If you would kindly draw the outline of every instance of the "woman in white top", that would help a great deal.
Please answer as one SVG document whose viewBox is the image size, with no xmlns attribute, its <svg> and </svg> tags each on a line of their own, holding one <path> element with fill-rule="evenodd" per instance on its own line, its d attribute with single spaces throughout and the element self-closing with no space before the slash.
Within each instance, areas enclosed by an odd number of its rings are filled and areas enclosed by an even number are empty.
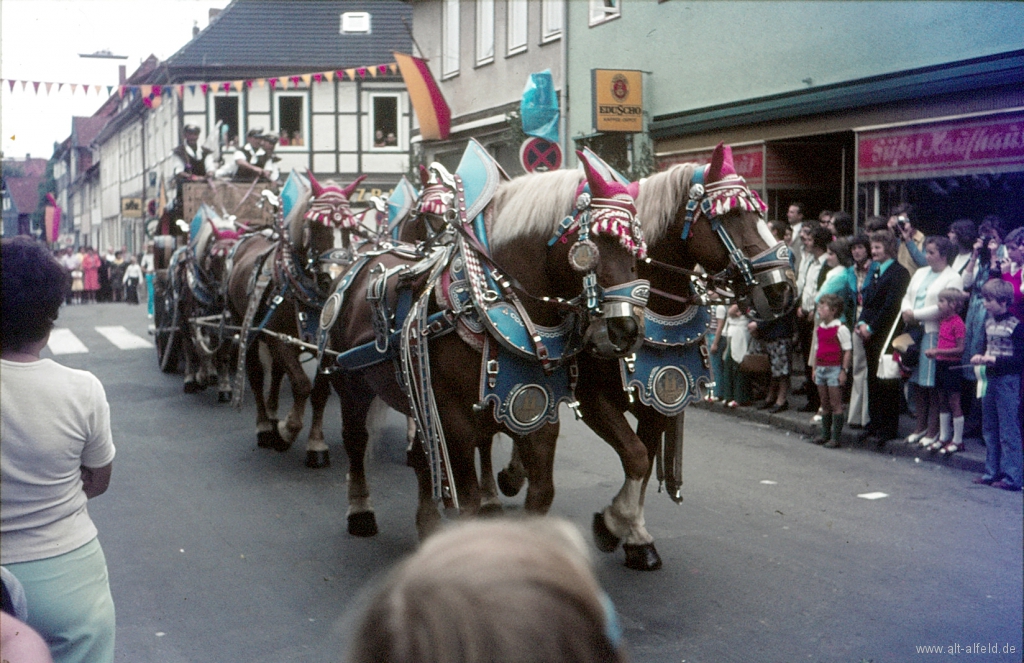
<svg viewBox="0 0 1024 663">
<path fill-rule="evenodd" d="M 936 347 L 939 327 L 938 293 L 947 288 L 963 289 L 962 277 L 949 264 L 956 254 L 956 249 L 947 237 L 931 236 L 924 241 L 925 254 L 928 265 L 917 270 L 913 275 L 902 303 L 902 315 L 905 325 L 920 324 L 923 328 L 923 334 L 919 349 L 919 363 L 910 376 L 910 382 L 916 386 L 916 413 L 917 423 L 914 432 L 906 440 L 911 444 L 920 443 L 924 448 L 935 442 L 939 431 L 939 401 L 935 386 L 935 360 L 925 357 L 925 351 Z"/>
<path fill-rule="evenodd" d="M 25 237 L 2 240 L 2 288 L 0 354 L 0 485 L 0 562 L 20 581 L 26 595 L 27 623 L 43 636 L 56 663 L 113 663 L 115 616 L 104 555 L 86 502 L 104 492 L 109 484 L 115 451 L 111 434 L 109 408 L 101 382 L 89 372 L 67 368 L 49 359 L 40 358 L 67 290 L 67 272 L 44 247 Z"/>
</svg>

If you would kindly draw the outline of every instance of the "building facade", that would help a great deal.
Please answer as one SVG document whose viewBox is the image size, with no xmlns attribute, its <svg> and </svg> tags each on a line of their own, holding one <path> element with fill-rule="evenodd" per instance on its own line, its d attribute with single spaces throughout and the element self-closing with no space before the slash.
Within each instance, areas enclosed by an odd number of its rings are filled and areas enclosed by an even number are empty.
<svg viewBox="0 0 1024 663">
<path fill-rule="evenodd" d="M 515 117 L 509 122 L 510 114 L 518 114 L 522 94 L 530 74 L 550 69 L 556 92 L 562 97 L 565 53 L 563 35 L 566 0 L 426 0 L 413 3 L 413 20 L 415 41 L 427 63 L 452 111 L 451 134 L 447 140 L 418 141 L 417 160 L 426 163 L 437 161 L 454 171 L 469 138 L 479 139 L 511 176 L 524 173 L 518 153 L 525 137 Z M 561 144 L 564 152 L 564 130 Z"/>
<path fill-rule="evenodd" d="M 789 202 L 800 199 L 814 215 L 821 209 L 846 210 L 861 222 L 869 214 L 886 214 L 895 203 L 908 202 L 917 208 L 919 225 L 927 232 L 942 232 L 954 218 L 998 214 L 1011 224 L 1024 224 L 1019 198 L 1024 192 L 1024 114 L 1024 55 L 1019 34 L 1024 33 L 1024 4 L 1002 2 L 627 2 L 591 0 L 568 3 L 569 50 L 588 56 L 569 58 L 569 131 L 571 138 L 630 144 L 634 157 L 649 148 L 659 169 L 676 162 L 704 160 L 720 140 L 733 145 L 738 168 L 765 197 L 773 217 L 784 217 Z M 593 69 L 632 70 L 644 73 L 644 131 L 624 137 L 599 134 L 594 127 L 591 78 Z"/>
</svg>

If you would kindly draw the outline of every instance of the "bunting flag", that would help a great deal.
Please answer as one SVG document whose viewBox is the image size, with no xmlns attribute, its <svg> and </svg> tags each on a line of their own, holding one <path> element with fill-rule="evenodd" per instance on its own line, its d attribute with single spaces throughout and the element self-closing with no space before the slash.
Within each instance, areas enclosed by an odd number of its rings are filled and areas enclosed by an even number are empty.
<svg viewBox="0 0 1024 663">
<path fill-rule="evenodd" d="M 408 91 L 409 97 L 420 125 L 420 132 L 423 140 L 446 140 L 450 135 L 451 112 L 425 60 L 408 55 L 395 52 L 394 56 Z"/>
<path fill-rule="evenodd" d="M 312 78 L 312 74 L 305 74 L 300 77 L 303 82 L 306 86 L 309 86 L 311 82 Z"/>
<path fill-rule="evenodd" d="M 234 82 L 234 87 L 236 91 L 240 93 L 241 92 L 244 85 L 244 81 L 240 80 Z"/>
<path fill-rule="evenodd" d="M 323 73 L 323 75 L 326 79 L 329 82 L 333 82 L 334 72 L 330 71 L 328 71 Z"/>
</svg>

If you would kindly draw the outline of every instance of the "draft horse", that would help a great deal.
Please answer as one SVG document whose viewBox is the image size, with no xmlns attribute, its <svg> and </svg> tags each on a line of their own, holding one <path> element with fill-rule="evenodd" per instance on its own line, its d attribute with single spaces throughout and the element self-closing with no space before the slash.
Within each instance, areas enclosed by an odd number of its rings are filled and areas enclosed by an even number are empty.
<svg viewBox="0 0 1024 663">
<path fill-rule="evenodd" d="M 330 283 L 329 265 L 339 257 L 335 247 L 335 230 L 340 229 L 344 237 L 356 224 L 348 200 L 363 176 L 343 188 L 330 180 L 321 185 L 311 173 L 306 173 L 311 187 L 307 188 L 294 171 L 281 192 L 285 201 L 277 228 L 246 236 L 235 249 L 226 287 L 228 309 L 234 324 L 241 327 L 239 354 L 257 405 L 257 442 L 259 447 L 287 451 L 302 430 L 305 406 L 313 387 L 300 362 L 302 347 L 289 339 L 311 342 L 315 338 L 316 326 Z M 321 430 L 313 429 L 307 443 L 306 466 L 315 468 L 330 465 L 329 453 Z M 289 378 L 293 401 L 285 420 L 275 420 L 276 397 L 282 374 Z M 269 400 L 264 392 L 265 371 L 259 356 L 260 343 L 270 354 L 272 381 Z M 244 384 L 237 380 L 233 402 L 240 407 Z"/>
<path fill-rule="evenodd" d="M 696 397 L 707 382 L 706 351 L 703 339 L 710 317 L 693 285 L 693 278 L 703 279 L 705 288 L 718 291 L 726 300 L 736 301 L 755 320 L 772 320 L 792 309 L 795 297 L 795 281 L 786 245 L 775 241 L 763 220 L 764 204 L 735 171 L 729 146 L 718 145 L 709 165 L 679 164 L 642 181 L 636 204 L 649 250 L 649 258 L 639 264 L 639 275 L 651 282 L 644 347 L 633 357 L 615 362 L 586 356 L 580 360 L 580 383 L 576 392 L 584 422 L 616 451 L 624 468 L 625 482 L 610 504 L 594 516 L 593 526 L 596 543 L 602 551 L 613 552 L 622 542 L 628 568 L 655 571 L 662 563 L 644 519 L 644 496 L 655 465 L 671 499 L 681 503 L 683 424 L 683 408 Z M 499 485 L 508 496 L 517 493 L 525 477 L 516 458 L 499 476 Z M 623 415 L 628 410 L 638 419 L 636 433 Z M 698 263 L 703 269 L 703 277 L 693 270 Z"/>
<path fill-rule="evenodd" d="M 643 337 L 642 310 L 648 284 L 636 278 L 636 254 L 643 252 L 643 240 L 635 221 L 633 199 L 625 186 L 601 180 L 588 166 L 587 179 L 592 197 L 577 197 L 584 175 L 574 170 L 524 176 L 499 185 L 487 205 L 464 202 L 462 182 L 435 163 L 430 169 L 438 176 L 425 186 L 417 210 L 434 232 L 428 258 L 409 255 L 410 245 L 365 256 L 338 280 L 321 322 L 322 343 L 340 355 L 330 379 L 341 399 L 343 441 L 349 460 L 348 530 L 352 535 L 371 536 L 378 531 L 365 471 L 367 409 L 375 395 L 394 409 L 416 419 L 419 441 L 408 449 L 408 461 L 417 474 L 419 502 L 415 524 L 422 539 L 439 525 L 438 497 L 470 516 L 478 512 L 481 498 L 474 460 L 476 448 L 501 430 L 517 438 L 532 470 L 525 508 L 543 514 L 555 495 L 550 472 L 558 430 L 557 411 L 560 402 L 571 402 L 576 379 L 575 356 L 581 347 L 610 358 L 632 353 Z M 380 301 L 401 302 L 400 280 L 413 292 L 404 324 L 395 317 L 394 307 L 381 309 Z M 575 200 L 580 200 L 580 215 L 571 216 Z M 376 355 L 360 362 L 369 348 Z M 483 148 L 472 142 L 466 153 Z"/>
</svg>

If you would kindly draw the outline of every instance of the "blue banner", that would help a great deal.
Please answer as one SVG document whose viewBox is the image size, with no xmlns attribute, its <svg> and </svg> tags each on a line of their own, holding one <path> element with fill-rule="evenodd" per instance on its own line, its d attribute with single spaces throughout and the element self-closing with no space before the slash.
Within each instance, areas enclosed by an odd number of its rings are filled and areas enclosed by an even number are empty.
<svg viewBox="0 0 1024 663">
<path fill-rule="evenodd" d="M 552 75 L 549 69 L 530 75 L 522 96 L 520 110 L 523 130 L 525 134 L 545 139 L 553 143 L 559 143 L 559 113 L 558 98 L 554 88 Z"/>
</svg>

